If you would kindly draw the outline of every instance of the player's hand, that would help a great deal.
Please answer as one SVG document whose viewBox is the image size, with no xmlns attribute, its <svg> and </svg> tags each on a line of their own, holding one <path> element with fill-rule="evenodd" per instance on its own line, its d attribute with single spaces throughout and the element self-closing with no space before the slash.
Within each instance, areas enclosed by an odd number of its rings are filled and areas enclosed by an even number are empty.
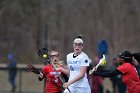
<svg viewBox="0 0 140 93">
<path fill-rule="evenodd" d="M 69 89 L 65 89 L 63 93 L 71 93 L 67 90 Z"/>
<path fill-rule="evenodd" d="M 38 76 L 41 78 L 43 78 L 43 73 L 40 72 L 40 74 Z"/>
<path fill-rule="evenodd" d="M 63 67 L 62 67 L 59 65 L 58 64 L 56 70 L 58 70 L 62 71 Z"/>
<path fill-rule="evenodd" d="M 68 81 L 67 83 L 64 83 L 63 86 L 65 89 L 70 85 Z"/>
<path fill-rule="evenodd" d="M 62 68 L 59 63 L 57 63 L 55 64 L 56 68 Z"/>
<path fill-rule="evenodd" d="M 93 67 L 94 71 L 97 71 L 97 67 Z"/>
</svg>

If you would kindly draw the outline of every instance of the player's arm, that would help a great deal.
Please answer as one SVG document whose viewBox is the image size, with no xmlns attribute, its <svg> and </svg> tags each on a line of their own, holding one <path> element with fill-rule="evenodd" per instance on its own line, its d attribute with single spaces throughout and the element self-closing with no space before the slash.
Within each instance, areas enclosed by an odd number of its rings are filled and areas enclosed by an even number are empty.
<svg viewBox="0 0 140 93">
<path fill-rule="evenodd" d="M 60 67 L 61 71 L 68 76 L 69 76 L 70 72 L 69 68 L 68 67 L 62 68 L 64 67 Z"/>
<path fill-rule="evenodd" d="M 122 74 L 119 70 L 115 69 L 116 70 L 111 71 L 113 70 L 108 70 L 96 71 L 92 74 L 95 76 L 99 76 L 104 77 L 110 77 L 118 75 L 121 75 Z"/>
<path fill-rule="evenodd" d="M 61 65 L 57 65 L 58 68 L 56 69 L 59 70 L 68 76 L 69 76 L 70 71 L 69 70 L 69 69 L 66 65 L 62 67 Z"/>
<path fill-rule="evenodd" d="M 71 80 L 64 84 L 64 86 L 65 88 L 72 84 L 73 83 L 79 80 L 84 77 L 87 69 L 87 66 L 82 66 L 80 69 L 80 73 L 76 73 L 78 74 Z"/>
</svg>

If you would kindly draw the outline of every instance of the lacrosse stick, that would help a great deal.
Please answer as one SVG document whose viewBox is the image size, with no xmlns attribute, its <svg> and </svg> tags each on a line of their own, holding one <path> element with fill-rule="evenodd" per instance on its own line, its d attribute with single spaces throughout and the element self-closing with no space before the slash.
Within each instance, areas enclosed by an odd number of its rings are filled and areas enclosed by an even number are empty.
<svg viewBox="0 0 140 93">
<path fill-rule="evenodd" d="M 26 71 L 28 72 L 32 72 L 36 74 L 40 74 L 40 72 L 37 68 L 30 64 L 29 63 L 26 67 Z"/>
<path fill-rule="evenodd" d="M 91 70 L 90 69 L 89 74 L 91 74 L 100 66 L 102 66 L 106 64 L 105 54 L 104 56 L 103 54 L 103 58 L 100 59 L 98 64 Z"/>
<path fill-rule="evenodd" d="M 36 74 L 40 74 L 40 71 L 35 67 L 31 64 L 28 64 L 26 67 L 26 71 L 28 72 L 32 72 Z M 49 79 L 47 79 L 48 81 L 63 89 L 64 91 L 64 88 L 53 81 Z"/>
</svg>

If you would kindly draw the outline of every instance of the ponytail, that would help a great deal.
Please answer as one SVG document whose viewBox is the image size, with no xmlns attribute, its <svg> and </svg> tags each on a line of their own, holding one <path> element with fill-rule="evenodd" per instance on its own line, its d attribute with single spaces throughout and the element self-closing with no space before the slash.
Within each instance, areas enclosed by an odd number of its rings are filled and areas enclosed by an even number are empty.
<svg viewBox="0 0 140 93">
<path fill-rule="evenodd" d="M 140 53 L 133 53 L 134 58 L 138 61 L 139 65 L 140 63 Z"/>
</svg>

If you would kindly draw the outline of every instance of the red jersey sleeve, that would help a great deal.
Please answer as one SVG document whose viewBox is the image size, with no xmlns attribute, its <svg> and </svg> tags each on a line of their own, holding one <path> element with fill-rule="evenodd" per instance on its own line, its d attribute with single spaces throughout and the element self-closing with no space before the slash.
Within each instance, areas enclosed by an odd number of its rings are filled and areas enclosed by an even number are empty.
<svg viewBox="0 0 140 93">
<path fill-rule="evenodd" d="M 128 72 L 129 68 L 130 68 L 129 63 L 125 63 L 121 65 L 116 69 L 118 70 L 124 74 Z"/>
</svg>

